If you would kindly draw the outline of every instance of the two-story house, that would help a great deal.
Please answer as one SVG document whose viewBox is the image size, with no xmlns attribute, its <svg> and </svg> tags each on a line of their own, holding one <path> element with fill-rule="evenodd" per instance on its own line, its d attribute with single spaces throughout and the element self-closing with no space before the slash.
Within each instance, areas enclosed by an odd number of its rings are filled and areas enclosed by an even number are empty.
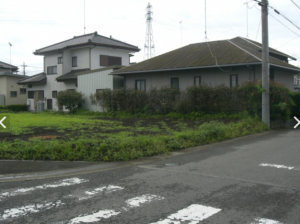
<svg viewBox="0 0 300 224">
<path fill-rule="evenodd" d="M 38 74 L 22 80 L 17 83 L 20 85 L 24 85 L 28 86 L 28 104 L 30 104 L 30 110 L 35 110 L 38 101 L 41 100 L 45 102 L 45 109 L 56 110 L 64 110 L 64 108 L 58 108 L 55 97 L 59 91 L 68 90 L 77 90 L 77 73 L 81 73 L 85 71 L 94 70 L 114 65 L 129 66 L 130 62 L 130 58 L 134 52 L 141 50 L 137 47 L 115 39 L 106 37 L 99 35 L 96 32 L 79 36 L 75 36 L 71 39 L 42 48 L 35 51 L 34 54 L 44 56 L 44 72 Z"/>
<path fill-rule="evenodd" d="M 3 106 L 11 105 L 16 104 L 26 104 L 27 95 L 26 88 L 22 86 L 17 85 L 17 81 L 24 79 L 25 76 L 20 75 L 16 74 L 18 71 L 18 67 L 7 63 L 3 62 L 0 61 L 0 105 Z"/>
</svg>

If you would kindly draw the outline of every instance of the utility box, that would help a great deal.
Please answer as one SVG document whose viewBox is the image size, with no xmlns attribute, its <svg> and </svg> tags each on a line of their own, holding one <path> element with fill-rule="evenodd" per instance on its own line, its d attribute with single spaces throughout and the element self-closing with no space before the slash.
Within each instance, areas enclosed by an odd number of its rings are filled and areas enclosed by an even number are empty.
<svg viewBox="0 0 300 224">
<path fill-rule="evenodd" d="M 37 112 L 41 112 L 44 111 L 44 101 L 38 101 L 37 104 Z"/>
<path fill-rule="evenodd" d="M 0 98 L 0 106 L 5 106 L 5 95 L 2 95 L 1 93 Z"/>
</svg>

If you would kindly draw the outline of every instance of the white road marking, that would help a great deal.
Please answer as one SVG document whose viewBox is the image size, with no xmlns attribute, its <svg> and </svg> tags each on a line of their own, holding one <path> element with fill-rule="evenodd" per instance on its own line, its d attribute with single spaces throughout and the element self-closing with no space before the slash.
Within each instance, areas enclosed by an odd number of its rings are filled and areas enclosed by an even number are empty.
<svg viewBox="0 0 300 224">
<path fill-rule="evenodd" d="M 125 188 L 118 186 L 113 185 L 110 185 L 106 186 L 100 187 L 90 190 L 86 191 L 83 193 L 81 192 L 65 196 L 63 197 L 66 198 L 72 197 L 76 197 L 80 200 L 83 200 L 91 198 L 96 195 L 102 193 L 109 193 L 120 190 L 122 190 Z"/>
<path fill-rule="evenodd" d="M 283 223 L 273 220 L 262 218 L 256 218 L 254 222 L 250 223 L 253 224 L 283 224 Z"/>
<path fill-rule="evenodd" d="M 113 210 L 101 210 L 97 212 L 90 215 L 84 215 L 79 217 L 73 218 L 75 219 L 70 220 L 69 224 L 74 224 L 83 222 L 86 223 L 98 222 L 99 221 L 103 218 L 106 219 L 119 214 L 121 212 L 117 212 Z"/>
<path fill-rule="evenodd" d="M 79 184 L 86 182 L 88 182 L 88 180 L 76 178 L 68 178 L 70 179 L 66 179 L 49 184 L 46 184 L 28 188 L 23 188 L 9 192 L 1 193 L 0 196 L 0 201 L 9 197 L 18 195 L 26 193 L 39 189 L 55 188 L 65 186 L 69 186 Z"/>
<path fill-rule="evenodd" d="M 189 224 L 194 224 L 198 223 L 203 220 L 208 218 L 213 215 L 221 211 L 221 209 L 206 206 L 195 204 L 193 204 L 188 207 L 178 211 L 177 213 L 172 214 L 165 219 L 151 224 L 180 224 L 181 222 L 185 222 L 189 221 Z"/>
<path fill-rule="evenodd" d="M 283 165 L 271 164 L 263 163 L 258 166 L 271 167 L 279 168 L 280 170 L 280 168 L 285 169 L 294 170 L 292 169 L 298 170 L 300 169 L 292 166 L 287 166 Z"/>
<path fill-rule="evenodd" d="M 104 218 L 106 219 L 119 214 L 123 211 L 126 212 L 131 208 L 139 207 L 140 205 L 145 203 L 149 203 L 154 200 L 162 200 L 165 198 L 156 195 L 152 195 L 146 194 L 139 197 L 137 197 L 126 200 L 127 208 L 125 206 L 117 210 L 119 211 L 111 210 L 101 210 L 97 212 L 87 215 L 88 214 L 81 215 L 75 218 L 71 219 L 68 223 L 69 224 L 74 224 L 82 222 L 88 223 L 97 222 Z"/>
<path fill-rule="evenodd" d="M 145 194 L 139 197 L 132 198 L 127 200 L 126 203 L 129 207 L 139 207 L 140 205 L 141 204 L 148 203 L 152 201 L 153 200 L 163 200 L 164 198 L 165 197 L 161 197 L 156 195 Z"/>
<path fill-rule="evenodd" d="M 60 200 L 55 202 L 50 202 L 43 204 L 33 204 L 16 208 L 8 209 L 4 211 L 2 216 L 0 216 L 0 220 L 4 220 L 13 218 L 17 218 L 17 217 L 26 215 L 30 213 L 36 213 L 41 211 L 42 210 L 46 210 L 50 209 L 54 207 L 58 207 L 64 204 Z"/>
</svg>

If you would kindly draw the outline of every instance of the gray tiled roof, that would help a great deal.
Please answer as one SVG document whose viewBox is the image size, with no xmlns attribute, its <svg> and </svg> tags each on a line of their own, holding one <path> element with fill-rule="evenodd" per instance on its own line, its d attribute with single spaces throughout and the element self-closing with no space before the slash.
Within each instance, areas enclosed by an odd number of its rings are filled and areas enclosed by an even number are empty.
<svg viewBox="0 0 300 224">
<path fill-rule="evenodd" d="M 1 61 L 0 62 L 0 68 L 7 69 L 11 69 L 15 71 L 16 70 L 18 70 L 18 67 L 16 66 L 11 65 L 7 63 L 5 63 Z"/>
<path fill-rule="evenodd" d="M 123 68 L 112 73 L 113 74 L 139 73 L 144 72 L 164 71 L 168 70 L 187 69 L 211 67 L 217 66 L 216 59 L 218 66 L 234 66 L 246 64 L 261 64 L 262 53 L 259 51 L 259 47 L 240 37 L 229 40 L 214 41 L 191 44 L 186 46 L 161 55 L 152 58 L 127 67 Z M 292 70 L 300 71 L 300 68 L 297 67 L 270 56 L 270 64 Z M 284 53 L 280 54 L 284 56 Z"/>
<path fill-rule="evenodd" d="M 57 78 L 55 79 L 59 82 L 69 81 L 73 81 L 77 80 L 77 75 L 75 74 L 91 70 L 87 68 L 86 69 L 82 69 L 72 70 L 69 72 L 61 76 L 60 76 Z"/>
<path fill-rule="evenodd" d="M 36 84 L 42 83 L 46 81 L 47 78 L 45 73 L 43 72 L 38 74 L 37 74 L 33 76 L 27 77 L 23 79 L 18 81 L 18 84 L 21 85 Z"/>
<path fill-rule="evenodd" d="M 137 52 L 141 50 L 136 46 L 131 45 L 127 43 L 111 38 L 106 37 L 99 35 L 95 32 L 96 33 L 92 33 L 79 36 L 75 36 L 71 39 L 58 43 L 39 49 L 34 52 L 35 55 L 42 55 L 46 53 L 61 50 L 67 48 L 80 46 L 87 45 L 93 45 L 100 46 L 117 48 L 131 50 L 129 51 Z"/>
</svg>

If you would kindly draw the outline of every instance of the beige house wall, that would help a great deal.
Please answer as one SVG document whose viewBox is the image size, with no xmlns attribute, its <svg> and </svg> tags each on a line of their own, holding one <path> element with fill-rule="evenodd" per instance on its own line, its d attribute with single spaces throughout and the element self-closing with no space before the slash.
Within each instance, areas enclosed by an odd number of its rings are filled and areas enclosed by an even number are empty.
<svg viewBox="0 0 300 224">
<path fill-rule="evenodd" d="M 20 88 L 24 88 L 23 86 L 17 85 L 17 81 L 21 79 L 18 77 L 13 77 L 7 76 L 7 86 L 6 101 L 6 105 L 21 104 L 26 104 L 27 100 L 27 89 L 25 94 L 21 94 L 20 92 Z M 10 94 L 11 91 L 17 91 L 17 97 L 11 97 Z"/>
</svg>

